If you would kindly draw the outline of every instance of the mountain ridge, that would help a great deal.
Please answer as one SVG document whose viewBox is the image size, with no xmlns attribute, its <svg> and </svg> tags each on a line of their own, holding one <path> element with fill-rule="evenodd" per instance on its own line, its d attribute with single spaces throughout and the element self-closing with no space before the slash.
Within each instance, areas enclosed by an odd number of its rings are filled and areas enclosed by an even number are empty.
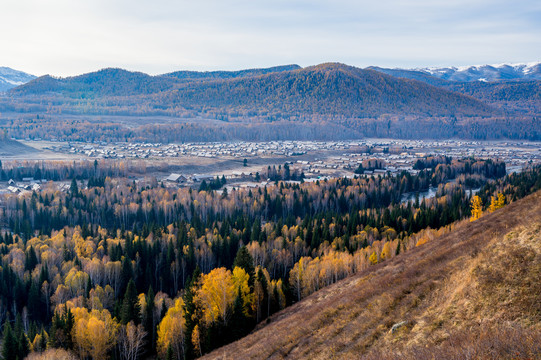
<svg viewBox="0 0 541 360">
<path fill-rule="evenodd" d="M 296 114 L 332 115 L 354 117 L 369 117 L 387 114 L 414 114 L 428 116 L 464 115 L 470 116 L 495 114 L 495 109 L 471 97 L 458 94 L 414 80 L 396 78 L 370 69 L 366 70 L 338 63 L 325 63 L 304 68 L 293 65 L 276 68 L 249 70 L 245 72 L 199 74 L 199 81 L 188 81 L 192 75 L 183 73 L 181 79 L 168 75 L 152 76 L 142 73 L 110 68 L 69 78 L 42 77 L 11 90 L 9 94 L 13 97 L 31 95 L 43 96 L 60 94 L 67 99 L 90 99 L 107 98 L 107 102 L 112 102 L 111 97 L 117 97 L 118 101 L 146 103 L 149 108 L 169 109 L 182 108 L 201 112 L 210 109 L 216 113 L 261 114 Z"/>
<path fill-rule="evenodd" d="M 225 71 L 221 70 L 215 71 L 190 71 L 184 70 L 167 73 L 158 76 L 162 77 L 171 77 L 183 80 L 201 80 L 224 79 L 246 77 L 262 75 L 275 72 L 280 72 L 284 71 L 297 70 L 301 69 L 300 65 L 294 64 L 282 65 L 265 68 L 246 69 L 233 71 Z"/>
<path fill-rule="evenodd" d="M 455 82 L 473 82 L 477 81 L 488 82 L 511 81 L 522 81 L 541 80 L 541 62 L 533 62 L 529 63 L 482 65 L 461 66 L 457 67 L 453 66 L 449 67 L 422 67 L 409 69 L 403 68 L 388 68 L 373 66 L 369 68 L 392 75 L 407 78 L 422 80 L 426 82 L 431 81 L 438 84 L 445 84 L 446 81 Z"/>
<path fill-rule="evenodd" d="M 24 84 L 36 78 L 36 76 L 17 70 L 7 67 L 0 67 L 0 92 L 3 92 Z"/>
</svg>

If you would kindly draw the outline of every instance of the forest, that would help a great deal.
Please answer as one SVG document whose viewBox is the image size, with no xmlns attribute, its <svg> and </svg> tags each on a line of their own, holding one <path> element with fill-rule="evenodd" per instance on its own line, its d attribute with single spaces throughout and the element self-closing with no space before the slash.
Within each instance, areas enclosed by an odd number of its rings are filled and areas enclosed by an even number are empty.
<svg viewBox="0 0 541 360">
<path fill-rule="evenodd" d="M 402 173 L 393 176 L 342 178 L 303 183 L 285 181 L 299 175 L 284 167 L 266 169 L 276 183 L 263 188 L 220 191 L 220 180 L 199 190 L 188 188 L 166 188 L 156 181 L 135 181 L 126 177 L 126 167 L 106 161 L 87 165 L 83 170 L 75 170 L 77 164 L 64 164 L 56 174 L 65 178 L 71 177 L 71 185 L 63 192 L 53 181 L 43 185 L 40 191 L 21 195 L 5 194 L 1 197 L 2 229 L 0 240 L 0 323 L 2 327 L 2 357 L 9 360 L 54 353 L 57 358 L 110 359 L 192 359 L 244 336 L 272 314 L 322 288 L 361 270 L 394 257 L 451 230 L 455 221 L 467 218 L 475 219 L 541 188 L 541 167 L 533 167 L 518 174 L 507 175 L 504 162 L 469 158 L 430 157 L 417 162 L 418 174 Z M 402 201 L 403 195 L 424 190 L 436 186 L 438 194 L 433 198 Z M 39 169 L 55 174 L 51 168 Z M 472 187 L 481 187 L 475 195 Z"/>
<path fill-rule="evenodd" d="M 493 139 L 519 139 L 537 141 L 541 135 L 538 124 L 538 118 L 534 116 L 488 117 L 469 118 L 466 120 L 454 117 L 384 116 L 373 118 L 358 119 L 339 116 L 330 117 L 316 116 L 292 116 L 270 115 L 261 117 L 239 118 L 235 119 L 230 115 L 209 112 L 205 115 L 214 120 L 195 122 L 181 120 L 177 123 L 149 123 L 155 118 L 143 119 L 140 122 L 128 125 L 123 121 L 113 118 L 87 119 L 75 116 L 50 114 L 42 115 L 17 115 L 16 119 L 6 120 L 0 126 L 11 137 L 19 139 L 90 142 L 161 142 L 165 143 L 178 142 L 213 142 L 238 140 L 249 141 L 298 140 L 339 140 L 377 137 L 382 138 L 411 139 L 447 139 L 451 137 L 466 139 L 488 140 Z"/>
</svg>

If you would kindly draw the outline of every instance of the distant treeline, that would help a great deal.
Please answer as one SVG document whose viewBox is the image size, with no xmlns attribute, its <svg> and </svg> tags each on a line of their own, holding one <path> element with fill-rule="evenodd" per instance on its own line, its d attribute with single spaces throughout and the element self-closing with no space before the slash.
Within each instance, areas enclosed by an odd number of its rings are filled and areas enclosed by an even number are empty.
<svg viewBox="0 0 541 360">
<path fill-rule="evenodd" d="M 431 118 L 422 117 L 384 116 L 376 118 L 348 118 L 340 116 L 276 116 L 270 121 L 268 117 L 238 118 L 233 121 L 203 121 L 195 122 L 150 124 L 153 120 L 149 119 L 147 124 L 129 126 L 114 119 L 90 121 L 75 117 L 71 119 L 65 115 L 60 122 L 57 117 L 50 115 L 29 115 L 20 117 L 16 120 L 6 121 L 3 126 L 10 137 L 67 141 L 142 142 L 206 142 L 240 140 L 249 141 L 293 140 L 338 140 L 368 137 L 378 137 L 404 139 L 439 139 L 456 138 L 481 140 L 500 139 L 517 139 L 534 141 L 541 139 L 541 131 L 538 117 L 528 116 L 476 118 L 435 117 Z"/>
</svg>

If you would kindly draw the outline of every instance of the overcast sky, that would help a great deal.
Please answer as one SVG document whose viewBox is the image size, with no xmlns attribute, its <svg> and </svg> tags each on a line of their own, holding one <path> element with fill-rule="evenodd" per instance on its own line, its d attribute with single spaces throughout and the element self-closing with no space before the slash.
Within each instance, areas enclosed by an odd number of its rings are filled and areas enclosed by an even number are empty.
<svg viewBox="0 0 541 360">
<path fill-rule="evenodd" d="M 294 63 L 305 66 L 331 61 L 341 62 L 356 66 L 413 67 L 529 62 L 541 61 L 541 1 L 537 0 L 374 0 L 233 0 L 0 0 L 0 64 L 37 75 L 51 74 L 61 76 L 75 75 L 111 66 L 157 74 L 183 69 L 204 70 L 255 68 Z"/>
</svg>

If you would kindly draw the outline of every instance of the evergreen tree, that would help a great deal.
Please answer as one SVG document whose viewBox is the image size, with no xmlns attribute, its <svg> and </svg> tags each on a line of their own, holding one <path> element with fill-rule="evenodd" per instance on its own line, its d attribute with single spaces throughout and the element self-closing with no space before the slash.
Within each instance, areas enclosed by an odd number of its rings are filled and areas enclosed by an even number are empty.
<svg viewBox="0 0 541 360">
<path fill-rule="evenodd" d="M 3 360 L 16 360 L 17 358 L 19 346 L 18 341 L 14 334 L 8 321 L 6 321 L 4 327 L 4 335 L 2 347 L 2 354 Z"/>
<path fill-rule="evenodd" d="M 131 321 L 134 321 L 136 325 L 141 321 L 139 316 L 140 310 L 139 308 L 137 291 L 133 279 L 130 279 L 127 286 L 124 298 L 122 305 L 120 317 L 121 319 L 121 323 L 125 325 L 126 324 Z"/>
<path fill-rule="evenodd" d="M 197 324 L 197 320 L 192 316 L 195 314 L 196 310 L 194 299 L 198 280 L 201 273 L 197 265 L 191 277 L 186 286 L 185 291 L 183 298 L 184 302 L 185 322 L 186 333 L 185 340 L 186 357 L 189 359 L 194 358 L 197 356 L 193 347 L 192 336 L 194 329 Z"/>
<path fill-rule="evenodd" d="M 37 321 L 41 319 L 43 314 L 41 307 L 41 299 L 39 290 L 37 285 L 35 281 L 32 281 L 28 297 L 28 307 L 30 314 L 31 319 Z"/>
<path fill-rule="evenodd" d="M 239 288 L 233 307 L 233 311 L 231 317 L 229 325 L 229 331 L 227 332 L 230 337 L 229 341 L 234 341 L 246 335 L 250 330 L 250 321 L 245 314 L 244 309 L 244 305 L 241 293 Z"/>
<path fill-rule="evenodd" d="M 147 353 L 151 353 L 154 351 L 156 342 L 156 322 L 154 318 L 155 295 L 151 286 L 146 296 L 146 305 L 143 314 L 143 321 L 142 321 L 144 328 L 147 333 L 147 340 L 145 344 Z"/>
<path fill-rule="evenodd" d="M 236 256 L 233 263 L 233 267 L 239 267 L 245 270 L 249 276 L 249 284 L 251 289 L 253 289 L 254 281 L 255 270 L 253 258 L 249 252 L 246 246 L 242 246 L 237 252 Z"/>
<path fill-rule="evenodd" d="M 20 359 L 25 359 L 28 355 L 30 351 L 29 341 L 28 340 L 25 333 L 23 332 L 22 331 L 18 338 L 18 345 L 17 358 Z"/>
<path fill-rule="evenodd" d="M 79 192 L 77 182 L 75 178 L 73 178 L 70 187 L 70 194 L 73 198 L 74 197 L 78 196 Z"/>
</svg>

